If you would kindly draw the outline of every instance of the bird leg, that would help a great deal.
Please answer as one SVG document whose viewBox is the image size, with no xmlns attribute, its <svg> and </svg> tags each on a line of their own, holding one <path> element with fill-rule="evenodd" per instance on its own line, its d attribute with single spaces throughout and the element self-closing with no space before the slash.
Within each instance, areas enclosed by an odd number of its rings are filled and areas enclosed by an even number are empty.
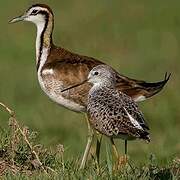
<svg viewBox="0 0 180 180">
<path fill-rule="evenodd" d="M 125 140 L 125 155 L 127 155 L 127 140 Z"/>
<path fill-rule="evenodd" d="M 119 164 L 121 167 L 126 165 L 128 162 L 127 149 L 127 140 L 125 140 L 125 153 L 119 160 Z"/>
<path fill-rule="evenodd" d="M 89 154 L 92 143 L 93 138 L 94 134 L 93 129 L 91 128 L 87 115 L 86 118 L 88 126 L 88 138 L 86 146 L 83 157 L 81 162 L 80 169 L 84 169 L 85 167 L 86 162 Z"/>
<path fill-rule="evenodd" d="M 102 134 L 99 134 L 97 131 L 97 138 L 96 149 L 96 153 L 97 163 L 99 166 L 100 156 L 100 151 L 102 139 Z"/>
<path fill-rule="evenodd" d="M 113 153 L 116 159 L 117 163 L 115 165 L 114 169 L 119 170 L 120 169 L 127 164 L 128 160 L 127 155 L 127 140 L 125 140 L 125 155 L 121 156 L 119 156 L 119 154 L 115 144 L 113 138 L 109 139 L 111 140 Z"/>
<path fill-rule="evenodd" d="M 112 149 L 115 161 L 116 162 L 113 169 L 116 170 L 120 169 L 119 168 L 119 161 L 120 163 L 119 159 L 120 159 L 118 151 L 114 142 L 113 138 L 110 138 L 112 146 Z"/>
<path fill-rule="evenodd" d="M 110 139 L 112 144 L 112 148 L 114 155 L 116 159 L 119 159 L 119 154 L 115 144 L 113 138 Z"/>
</svg>

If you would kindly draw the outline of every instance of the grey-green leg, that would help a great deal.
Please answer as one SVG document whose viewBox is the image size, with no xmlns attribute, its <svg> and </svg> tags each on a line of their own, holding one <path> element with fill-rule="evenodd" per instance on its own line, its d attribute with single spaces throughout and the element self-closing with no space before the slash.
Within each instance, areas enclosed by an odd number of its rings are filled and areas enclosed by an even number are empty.
<svg viewBox="0 0 180 180">
<path fill-rule="evenodd" d="M 100 150 L 101 146 L 102 138 L 103 135 L 101 134 L 97 134 L 97 138 L 96 149 L 96 154 L 97 162 L 99 165 L 100 157 Z"/>
<path fill-rule="evenodd" d="M 128 157 L 127 153 L 128 149 L 127 144 L 127 140 L 125 140 L 125 153 L 124 160 L 124 164 L 127 164 L 128 162 Z"/>
<path fill-rule="evenodd" d="M 127 157 L 127 140 L 125 140 L 125 154 Z"/>
<path fill-rule="evenodd" d="M 115 144 L 113 138 L 110 139 L 111 141 L 113 153 L 117 161 L 119 158 L 119 154 Z"/>
<path fill-rule="evenodd" d="M 83 157 L 81 162 L 80 169 L 84 169 L 85 167 L 86 162 L 89 154 L 92 143 L 93 138 L 94 134 L 94 133 L 89 123 L 89 121 L 87 117 L 86 116 L 88 127 L 88 138 L 86 146 Z"/>
</svg>

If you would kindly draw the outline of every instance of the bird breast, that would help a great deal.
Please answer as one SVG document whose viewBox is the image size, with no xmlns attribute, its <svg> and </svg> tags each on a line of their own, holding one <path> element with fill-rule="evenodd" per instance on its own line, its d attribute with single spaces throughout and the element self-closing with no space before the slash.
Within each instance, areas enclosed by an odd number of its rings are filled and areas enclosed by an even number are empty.
<svg viewBox="0 0 180 180">
<path fill-rule="evenodd" d="M 63 93 L 61 92 L 65 87 L 63 81 L 60 80 L 56 78 L 55 73 L 53 70 L 54 69 L 45 69 L 40 73 L 38 73 L 38 80 L 41 88 L 50 99 L 62 106 L 64 106 L 64 107 L 77 112 L 83 112 L 85 111 L 85 107 L 80 104 L 79 104 L 74 101 L 69 97 L 70 98 L 66 98 L 68 97 L 68 91 Z"/>
</svg>

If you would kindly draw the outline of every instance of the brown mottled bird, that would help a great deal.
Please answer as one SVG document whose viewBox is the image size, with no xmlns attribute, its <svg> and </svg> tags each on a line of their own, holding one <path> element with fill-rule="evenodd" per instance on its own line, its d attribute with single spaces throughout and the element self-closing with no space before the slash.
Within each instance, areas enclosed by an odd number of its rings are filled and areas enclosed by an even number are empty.
<svg viewBox="0 0 180 180">
<path fill-rule="evenodd" d="M 149 127 L 145 121 L 142 113 L 139 109 L 137 103 L 129 96 L 120 91 L 116 87 L 116 72 L 110 67 L 106 65 L 98 65 L 91 70 L 88 76 L 87 80 L 86 80 L 78 85 L 72 86 L 61 91 L 64 92 L 71 89 L 80 86 L 85 83 L 88 82 L 92 83 L 93 85 L 89 92 L 88 96 L 87 107 L 87 113 L 89 121 L 92 127 L 96 130 L 102 134 L 107 136 L 111 138 L 113 143 L 113 138 L 120 138 L 126 140 L 132 140 L 137 138 L 145 140 L 150 143 L 149 131 L 148 133 Z M 127 154 L 127 143 L 125 149 L 125 154 Z"/>
<path fill-rule="evenodd" d="M 37 28 L 36 47 L 36 64 L 38 79 L 40 85 L 42 89 L 52 100 L 56 102 L 60 105 L 77 112 L 86 112 L 87 100 L 87 95 L 91 86 L 91 85 L 87 83 L 79 87 L 73 89 L 65 93 L 62 93 L 61 90 L 65 88 L 81 82 L 85 79 L 93 67 L 104 63 L 100 61 L 93 58 L 73 53 L 63 48 L 55 46 L 52 39 L 52 35 L 54 26 L 54 16 L 52 11 L 48 5 L 42 4 L 35 4 L 26 10 L 24 14 L 11 20 L 10 23 L 13 23 L 21 21 L 27 21 L 31 22 L 35 24 Z M 167 77 L 162 81 L 154 83 L 148 83 L 144 81 L 137 80 L 129 78 L 120 74 L 116 72 L 116 89 L 128 95 L 136 101 L 141 101 L 154 95 L 162 90 L 162 89 L 169 79 L 169 77 Z M 86 161 L 92 141 L 92 133 L 91 129 L 88 129 L 89 132 L 88 141 L 81 165 L 81 169 L 85 166 Z"/>
</svg>

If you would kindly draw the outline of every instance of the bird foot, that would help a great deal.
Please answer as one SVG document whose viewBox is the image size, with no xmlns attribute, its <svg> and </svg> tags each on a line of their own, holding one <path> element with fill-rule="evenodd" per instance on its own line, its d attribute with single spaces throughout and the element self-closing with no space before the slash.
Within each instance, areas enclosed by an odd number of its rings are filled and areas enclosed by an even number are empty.
<svg viewBox="0 0 180 180">
<path fill-rule="evenodd" d="M 116 162 L 114 169 L 119 170 L 126 166 L 128 163 L 128 156 L 126 155 L 122 155 L 124 156 L 120 156 L 117 160 L 117 164 Z"/>
</svg>

